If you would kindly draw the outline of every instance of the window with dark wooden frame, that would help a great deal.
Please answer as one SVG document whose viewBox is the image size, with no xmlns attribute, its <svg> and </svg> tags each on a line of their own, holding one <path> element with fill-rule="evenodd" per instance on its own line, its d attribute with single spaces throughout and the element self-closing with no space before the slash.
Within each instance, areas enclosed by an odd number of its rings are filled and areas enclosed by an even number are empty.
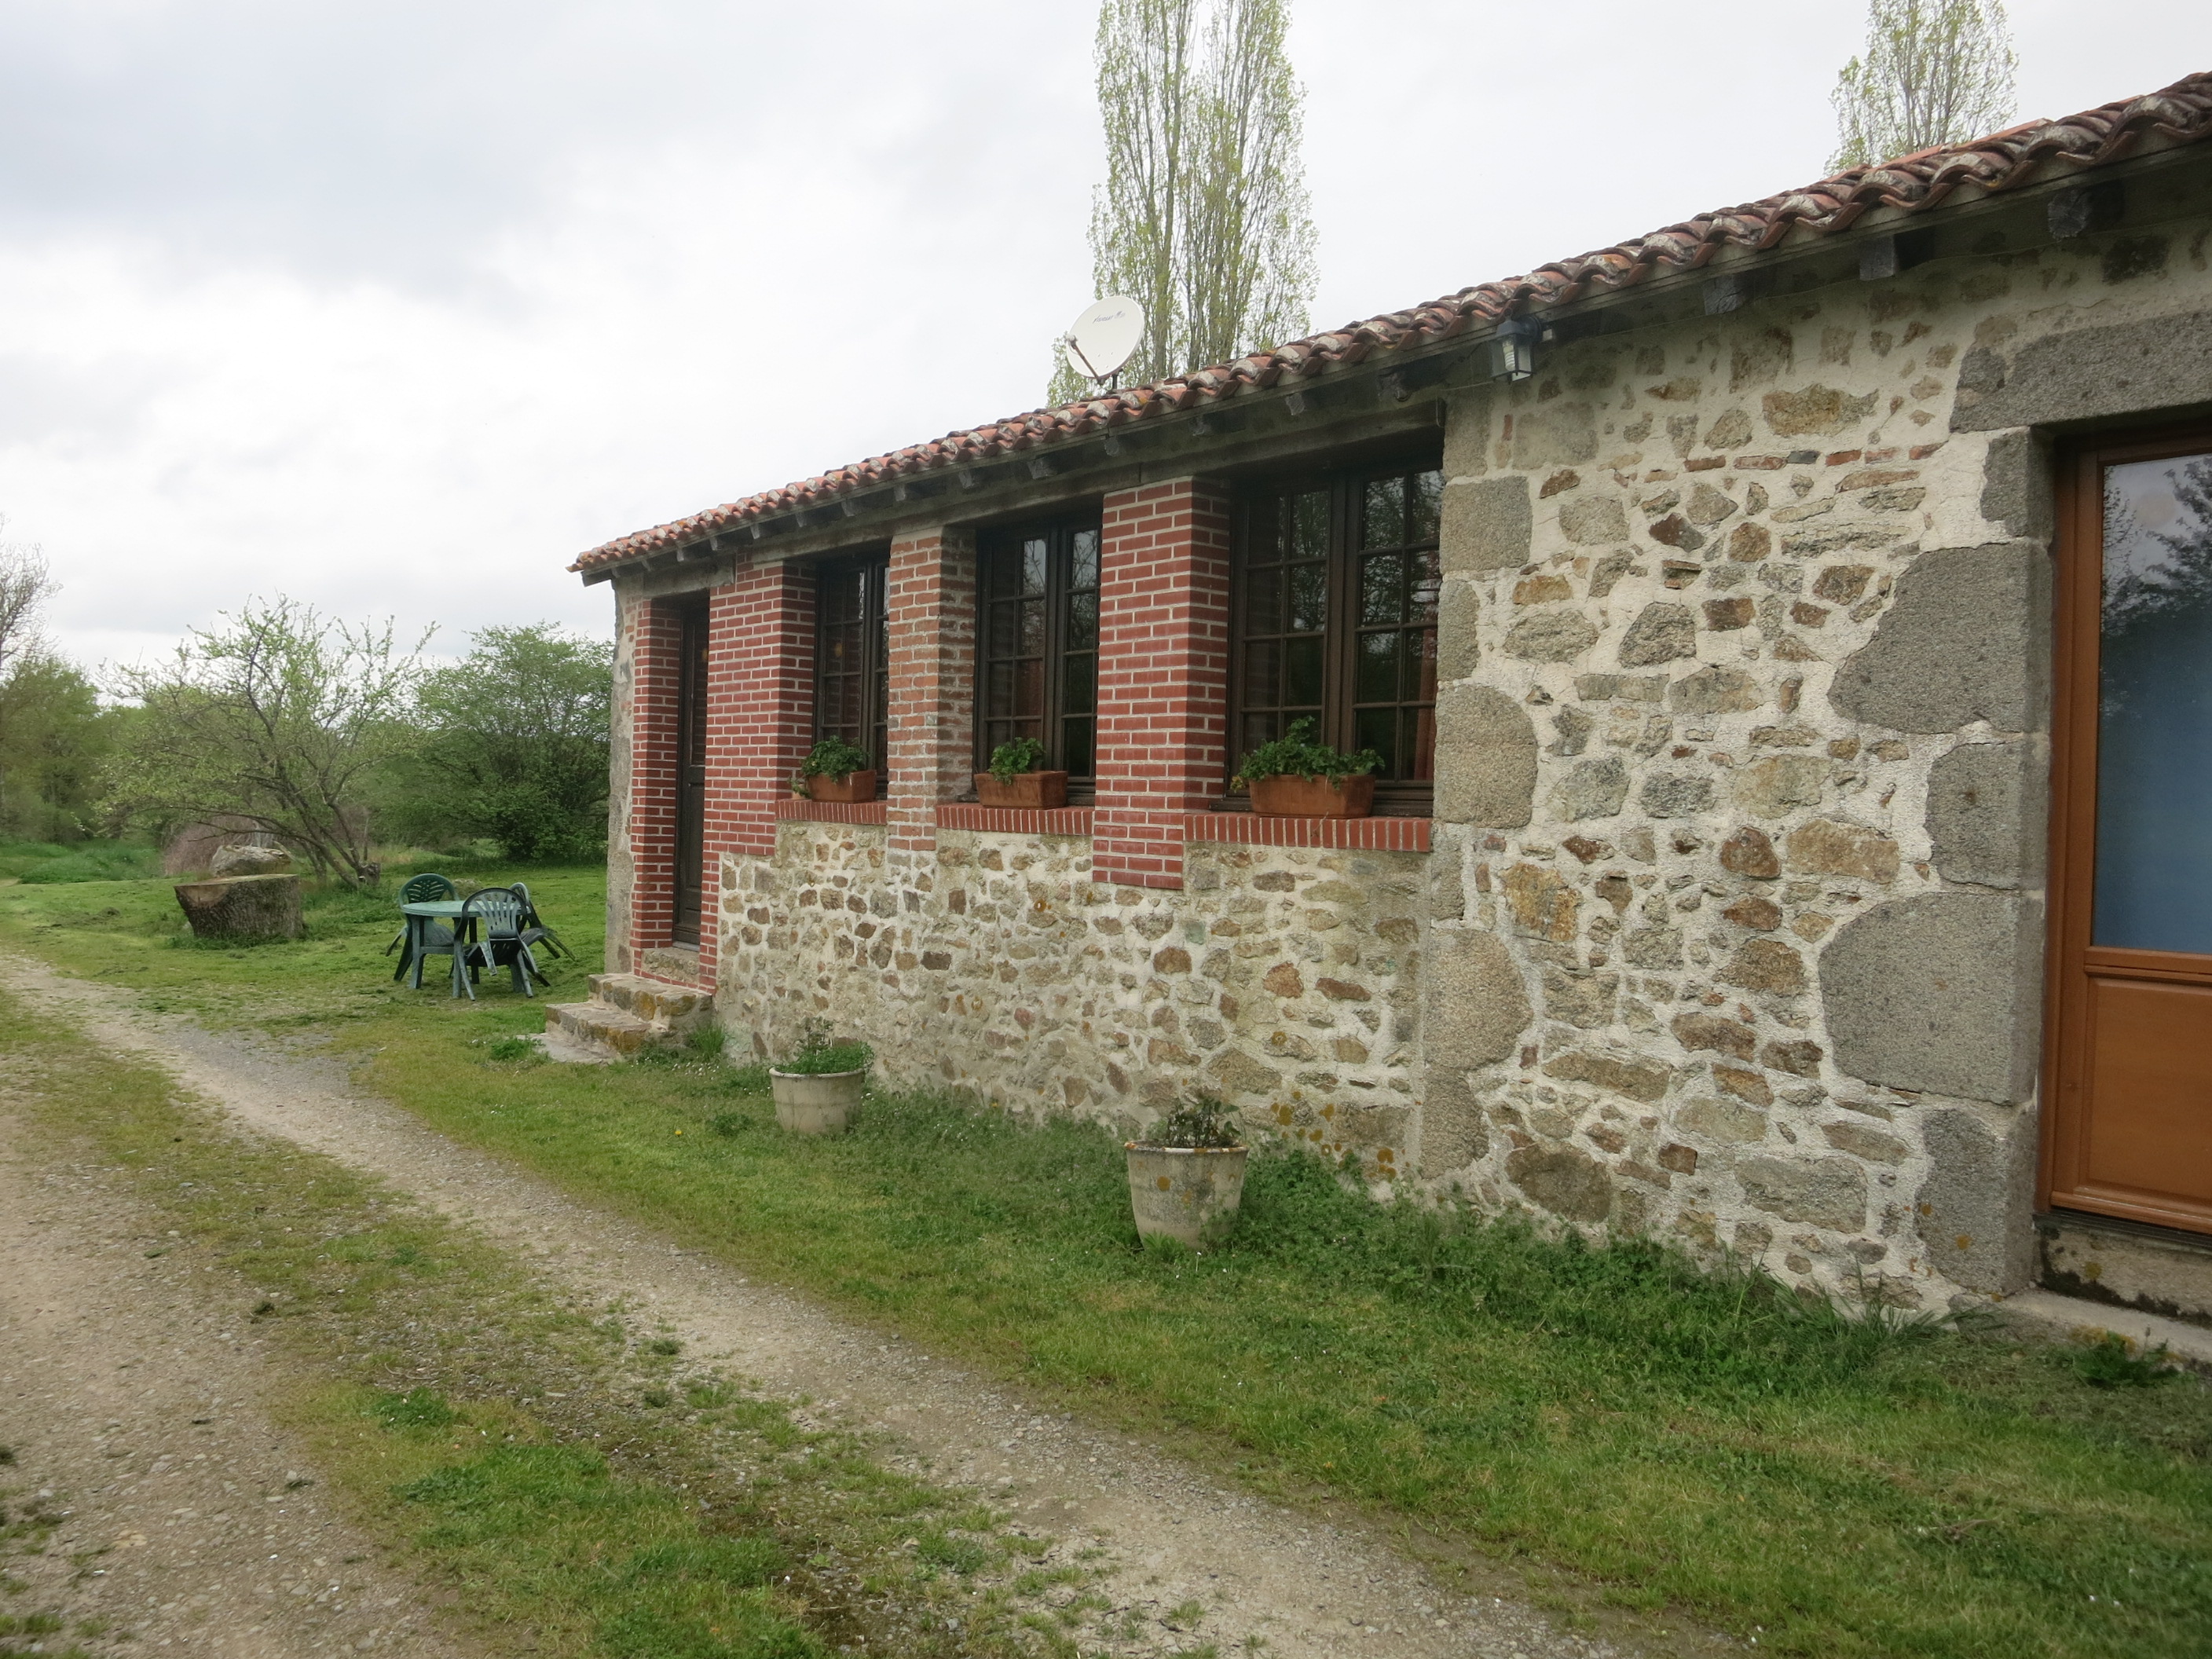
<svg viewBox="0 0 2212 1659">
<path fill-rule="evenodd" d="M 1100 528 L 1097 518 L 1087 516 L 988 532 L 979 539 L 979 629 L 976 770 L 984 769 L 997 745 L 1030 737 L 1045 745 L 1044 769 L 1067 771 L 1071 799 L 1091 797 L 1095 775 Z"/>
<path fill-rule="evenodd" d="M 887 556 L 880 553 L 826 562 L 817 570 L 817 635 L 814 734 L 817 740 L 835 737 L 865 749 L 878 777 L 879 795 L 888 777 L 887 750 L 888 678 Z"/>
<path fill-rule="evenodd" d="M 1441 471 L 1427 465 L 1402 464 L 1273 483 L 1248 495 L 1240 513 L 1229 763 L 1310 718 L 1317 739 L 1349 752 L 1372 748 L 1379 756 L 1377 811 L 1420 815 L 1430 807 L 1433 774 Z"/>
</svg>

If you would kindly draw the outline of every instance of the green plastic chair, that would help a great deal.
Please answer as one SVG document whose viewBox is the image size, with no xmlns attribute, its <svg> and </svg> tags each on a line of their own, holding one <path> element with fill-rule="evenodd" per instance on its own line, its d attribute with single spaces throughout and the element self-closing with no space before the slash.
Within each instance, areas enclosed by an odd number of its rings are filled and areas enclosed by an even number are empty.
<svg viewBox="0 0 2212 1659">
<path fill-rule="evenodd" d="M 399 902 L 403 904 L 450 900 L 459 896 L 455 884 L 441 873 L 426 872 L 410 878 L 401 889 Z M 428 955 L 451 947 L 452 930 L 433 921 L 421 923 L 422 932 L 433 945 L 419 954 Z M 404 952 L 392 976 L 395 981 L 406 977 L 416 952 Z M 386 947 L 386 956 L 405 944 L 410 936 L 410 926 L 404 924 L 398 936 Z"/>
<path fill-rule="evenodd" d="M 509 968 L 514 988 L 526 997 L 534 996 L 530 980 L 550 982 L 536 962 L 523 936 L 524 918 L 529 913 L 526 897 L 514 888 L 484 888 L 467 896 L 455 930 L 459 942 L 453 955 L 454 995 L 474 999 L 473 982 L 482 968 Z"/>
</svg>

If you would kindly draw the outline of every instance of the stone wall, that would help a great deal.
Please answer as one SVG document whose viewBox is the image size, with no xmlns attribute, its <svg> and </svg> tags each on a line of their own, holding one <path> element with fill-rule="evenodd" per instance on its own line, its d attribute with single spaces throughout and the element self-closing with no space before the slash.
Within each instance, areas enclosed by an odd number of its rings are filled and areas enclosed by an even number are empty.
<svg viewBox="0 0 2212 1659">
<path fill-rule="evenodd" d="M 1865 1275 L 1907 1304 L 2025 1284 L 2031 1272 L 2051 590 L 2047 465 L 2036 434 L 1982 419 L 2024 361 L 2047 381 L 2075 331 L 2200 333 L 2211 307 L 2203 234 L 2116 261 L 2103 239 L 1942 264 L 1884 282 L 1841 284 L 1695 321 L 1558 346 L 1530 382 L 1461 394 L 1449 424 L 1437 847 L 1430 963 L 1425 1177 L 1460 1182 L 1495 1210 L 1524 1206 L 1591 1229 L 1652 1231 L 1753 1259 L 1790 1279 L 1850 1293 Z"/>
<path fill-rule="evenodd" d="M 722 1017 L 764 1056 L 782 1051 L 810 1014 L 875 1044 L 885 1074 L 902 1085 L 949 1088 L 1007 1110 L 1073 1110 L 1132 1132 L 1186 1090 L 1206 1085 L 1275 1129 L 1332 1155 L 1357 1152 L 1371 1181 L 1398 1179 L 1417 1156 L 1416 1082 L 1424 854 L 1191 843 L 1182 891 L 1093 882 L 1089 838 L 939 830 L 936 854 L 887 858 L 884 827 L 799 821 L 782 823 L 772 860 L 732 855 L 723 860 Z"/>
</svg>

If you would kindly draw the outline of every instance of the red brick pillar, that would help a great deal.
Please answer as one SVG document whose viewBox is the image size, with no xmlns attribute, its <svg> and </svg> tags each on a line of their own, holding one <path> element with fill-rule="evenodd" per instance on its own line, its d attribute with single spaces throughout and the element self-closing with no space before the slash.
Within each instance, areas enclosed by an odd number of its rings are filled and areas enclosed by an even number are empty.
<svg viewBox="0 0 2212 1659">
<path fill-rule="evenodd" d="M 976 567 L 971 538 L 960 532 L 933 530 L 893 541 L 888 568 L 889 694 L 887 848 L 895 854 L 935 851 L 935 808 L 939 802 L 954 799 L 968 787 L 973 773 Z"/>
<path fill-rule="evenodd" d="M 806 570 L 779 563 L 738 569 L 730 582 L 708 592 L 708 659 L 706 716 L 708 763 L 702 847 L 702 909 L 699 954 L 700 983 L 712 985 L 718 955 L 720 859 L 725 853 L 772 855 L 775 843 L 775 808 L 811 742 L 814 623 L 814 584 Z M 633 752 L 629 833 L 633 869 L 629 939 L 633 955 L 668 945 L 673 929 L 681 611 L 696 595 L 650 600 L 640 605 L 634 654 Z"/>
<path fill-rule="evenodd" d="M 710 595 L 704 858 L 706 891 L 700 945 L 701 982 L 713 985 L 719 944 L 718 911 L 721 855 L 726 853 L 768 857 L 776 849 L 776 804 L 790 795 L 790 781 L 812 743 L 816 589 L 811 569 L 781 562 L 744 568 Z"/>
<path fill-rule="evenodd" d="M 1231 514 L 1224 493 L 1206 480 L 1184 478 L 1107 495 L 1103 505 L 1097 780 L 1092 864 L 1093 879 L 1129 886 L 1182 887 L 1184 813 L 1204 809 L 1225 787 Z"/>
<path fill-rule="evenodd" d="M 639 600 L 633 612 L 631 741 L 627 835 L 632 859 L 629 943 L 634 961 L 637 951 L 667 945 L 674 922 L 673 860 L 677 799 L 678 708 L 681 628 L 679 605 L 669 600 Z"/>
</svg>

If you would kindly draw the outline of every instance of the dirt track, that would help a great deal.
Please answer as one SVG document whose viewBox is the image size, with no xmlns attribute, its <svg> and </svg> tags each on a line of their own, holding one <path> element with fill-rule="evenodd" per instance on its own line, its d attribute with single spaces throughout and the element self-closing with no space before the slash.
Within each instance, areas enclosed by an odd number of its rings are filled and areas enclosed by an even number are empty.
<svg viewBox="0 0 2212 1659">
<path fill-rule="evenodd" d="M 619 1297 L 683 1339 L 690 1350 L 860 1426 L 887 1431 L 937 1480 L 977 1487 L 1036 1527 L 1103 1546 L 1115 1565 L 1101 1591 L 1141 1618 L 1195 1599 L 1210 1609 L 1197 1638 L 1231 1647 L 1255 1635 L 1276 1656 L 1558 1656 L 1618 1653 L 1618 1647 L 1554 1629 L 1498 1579 L 1478 1595 L 1447 1590 L 1360 1527 L 1334 1525 L 1224 1490 L 1144 1445 L 1038 1411 L 994 1382 L 578 1203 L 533 1176 L 444 1139 L 389 1104 L 352 1090 L 339 1068 L 140 1009 L 130 993 L 63 977 L 23 958 L 0 958 L 0 982 L 118 1050 L 148 1057 L 245 1123 L 379 1176 L 528 1259 L 565 1292 L 597 1300 Z M 374 1643 L 428 1655 L 458 1650 L 422 1635 L 408 1594 L 342 1559 L 368 1551 L 313 1504 L 312 1486 L 287 1494 L 283 1440 L 251 1410 L 258 1354 L 252 1339 L 191 1308 L 182 1275 L 146 1259 L 130 1217 L 70 1207 L 67 1172 L 16 1170 L 3 1178 L 41 1201 L 20 1206 L 0 1188 L 8 1346 L 0 1377 L 15 1443 L 52 1463 L 40 1482 L 78 1495 L 70 1536 L 143 1537 L 124 1601 L 159 1609 L 137 1624 L 153 1645 L 281 1607 L 205 1651 L 280 1655 Z"/>
</svg>

